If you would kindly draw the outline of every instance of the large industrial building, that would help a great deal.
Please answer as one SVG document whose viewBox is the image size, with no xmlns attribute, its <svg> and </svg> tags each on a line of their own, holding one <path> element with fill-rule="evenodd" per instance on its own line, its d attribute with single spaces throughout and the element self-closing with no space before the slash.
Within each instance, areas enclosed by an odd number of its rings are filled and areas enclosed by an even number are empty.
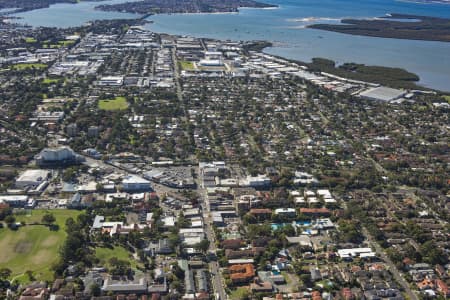
<svg viewBox="0 0 450 300">
<path fill-rule="evenodd" d="M 53 148 L 45 148 L 35 157 L 37 166 L 53 166 L 68 165 L 80 163 L 84 161 L 83 157 L 75 153 L 71 148 L 64 146 L 65 147 Z"/>
<path fill-rule="evenodd" d="M 49 171 L 47 170 L 35 169 L 37 170 L 27 170 L 20 175 L 16 180 L 15 182 L 15 186 L 22 189 L 29 188 L 35 188 L 44 183 L 47 181 L 49 175 Z"/>
<path fill-rule="evenodd" d="M 141 177 L 134 175 L 127 175 L 122 181 L 122 188 L 124 191 L 131 192 L 146 191 L 150 191 L 151 189 L 150 181 L 147 180 Z"/>
<path fill-rule="evenodd" d="M 396 100 L 404 96 L 407 92 L 402 90 L 385 87 L 374 87 L 376 88 L 372 88 L 360 93 L 361 97 L 369 100 L 382 101 L 391 101 Z"/>
</svg>

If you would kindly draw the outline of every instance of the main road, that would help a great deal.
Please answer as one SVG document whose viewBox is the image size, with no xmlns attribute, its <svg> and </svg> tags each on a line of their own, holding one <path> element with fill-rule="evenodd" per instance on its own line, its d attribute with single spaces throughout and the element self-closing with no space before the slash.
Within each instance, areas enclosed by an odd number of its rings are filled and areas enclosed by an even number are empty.
<svg viewBox="0 0 450 300">
<path fill-rule="evenodd" d="M 201 184 L 201 179 L 198 179 L 197 182 L 198 189 L 197 191 L 202 199 L 202 208 L 204 223 L 204 227 L 207 239 L 210 241 L 209 251 L 215 254 L 217 250 L 216 243 L 215 232 L 214 234 L 212 219 L 210 215 L 208 197 L 206 191 Z M 215 297 L 216 295 L 216 300 L 227 300 L 227 295 L 225 291 L 225 286 L 222 274 L 221 273 L 219 263 L 215 260 L 209 261 L 209 268 L 211 276 L 211 280 L 213 287 Z M 96 165 L 104 167 L 111 167 L 115 169 L 120 172 L 124 172 L 124 170 L 114 165 L 98 160 L 91 158 L 87 156 L 83 156 L 86 158 L 85 165 L 92 166 Z M 163 188 L 159 184 L 158 187 Z"/>
<path fill-rule="evenodd" d="M 217 250 L 215 233 L 213 229 L 213 225 L 212 220 L 209 209 L 209 204 L 208 197 L 206 191 L 202 186 L 200 176 L 197 184 L 198 188 L 198 192 L 203 201 L 202 202 L 202 209 L 203 213 L 204 225 L 206 236 L 210 243 L 209 250 L 211 252 L 215 255 Z M 216 299 L 224 300 L 227 299 L 227 295 L 225 291 L 224 283 L 219 264 L 218 264 L 217 260 L 209 260 L 209 268 L 211 276 L 211 280 Z"/>
<path fill-rule="evenodd" d="M 400 273 L 398 269 L 392 261 L 386 254 L 379 244 L 375 241 L 371 235 L 365 227 L 363 227 L 362 230 L 363 234 L 367 237 L 372 247 L 373 247 L 383 260 L 388 266 L 390 271 L 393 275 L 395 279 L 403 288 L 407 294 L 410 300 L 419 300 L 418 296 L 412 291 L 408 283 Z"/>
<path fill-rule="evenodd" d="M 174 81 L 176 86 L 176 90 L 177 96 L 179 101 L 182 102 L 183 100 L 182 90 L 179 78 L 180 76 L 180 72 L 181 70 L 179 69 L 178 60 L 175 47 L 173 48 L 172 49 L 172 56 Z"/>
</svg>

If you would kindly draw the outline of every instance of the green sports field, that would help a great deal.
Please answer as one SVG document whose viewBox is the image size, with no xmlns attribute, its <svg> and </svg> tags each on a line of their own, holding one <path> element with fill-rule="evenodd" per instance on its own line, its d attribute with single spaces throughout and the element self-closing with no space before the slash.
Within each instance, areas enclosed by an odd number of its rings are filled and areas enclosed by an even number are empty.
<svg viewBox="0 0 450 300">
<path fill-rule="evenodd" d="M 121 260 L 128 261 L 129 261 L 132 267 L 132 268 L 136 268 L 137 264 L 136 260 L 132 258 L 131 254 L 129 251 L 124 248 L 120 246 L 116 246 L 112 249 L 103 247 L 99 247 L 95 248 L 95 255 L 100 261 L 100 265 L 105 266 L 107 266 L 110 259 L 114 257 Z"/>
<path fill-rule="evenodd" d="M 98 105 L 99 109 L 104 110 L 112 111 L 117 110 L 124 110 L 128 108 L 128 103 L 125 98 L 126 97 L 116 97 L 115 99 L 107 100 L 99 100 Z"/>
<path fill-rule="evenodd" d="M 12 274 L 11 278 L 21 281 L 25 281 L 28 279 L 22 274 L 29 270 L 33 272 L 34 277 L 38 280 L 51 280 L 53 272 L 50 269 L 52 264 L 59 259 L 58 249 L 63 244 L 66 237 L 65 226 L 65 221 L 70 217 L 76 218 L 81 212 L 73 210 L 51 210 L 56 219 L 55 224 L 59 225 L 59 230 L 55 231 L 51 231 L 47 226 L 41 225 L 32 225 L 22 226 L 16 231 L 6 228 L 0 229 L 0 261 L 0 268 L 6 267 L 12 270 Z M 27 224 L 40 223 L 42 216 L 48 211 L 42 210 L 31 210 L 30 214 L 22 215 L 16 215 L 16 222 L 24 222 Z"/>
<path fill-rule="evenodd" d="M 20 63 L 18 64 L 12 65 L 10 68 L 14 70 L 18 70 L 35 69 L 43 69 L 47 67 L 47 65 L 46 64 L 38 63 Z"/>
</svg>

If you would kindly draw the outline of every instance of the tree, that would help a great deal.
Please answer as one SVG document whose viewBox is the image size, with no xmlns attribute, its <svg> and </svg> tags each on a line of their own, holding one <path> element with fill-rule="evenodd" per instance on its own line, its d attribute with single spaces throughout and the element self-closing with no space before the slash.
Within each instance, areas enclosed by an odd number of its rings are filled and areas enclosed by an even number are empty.
<svg viewBox="0 0 450 300">
<path fill-rule="evenodd" d="M 130 262 L 125 260 L 117 259 L 116 257 L 112 257 L 109 261 L 110 269 L 110 273 L 113 275 L 117 275 L 122 276 L 127 274 L 132 270 L 130 269 L 131 265 Z"/>
<path fill-rule="evenodd" d="M 53 214 L 51 213 L 46 213 L 42 218 L 42 223 L 49 225 L 50 225 L 56 221 L 56 220 Z"/>
<path fill-rule="evenodd" d="M 97 297 L 101 295 L 101 289 L 99 285 L 95 283 L 90 286 L 90 291 L 92 296 Z"/>
<path fill-rule="evenodd" d="M 403 257 L 401 253 L 397 250 L 393 248 L 389 248 L 385 250 L 391 260 L 396 264 L 402 262 Z"/>
<path fill-rule="evenodd" d="M 7 215 L 9 216 L 5 217 L 5 221 L 8 225 L 9 226 L 14 223 L 16 219 L 15 218 L 13 215 Z"/>
<path fill-rule="evenodd" d="M 272 233 L 272 229 L 269 224 L 265 223 L 267 224 L 251 224 L 247 226 L 247 234 L 250 239 L 254 239 L 258 237 L 270 237 Z"/>
<path fill-rule="evenodd" d="M 86 232 L 86 227 L 89 220 L 84 214 L 78 216 L 76 222 L 70 217 L 66 222 L 66 226 L 67 238 L 63 245 L 61 246 L 60 251 L 60 256 L 62 261 L 61 265 L 66 265 L 74 261 L 79 262 L 84 262 L 87 266 L 91 265 L 93 259 L 91 255 L 90 257 L 91 252 L 90 248 L 85 246 L 89 241 Z"/>
<path fill-rule="evenodd" d="M 363 237 L 359 230 L 357 226 L 354 222 L 348 221 L 340 220 L 338 224 L 339 224 L 339 237 L 340 241 L 345 242 L 358 243 L 362 241 Z"/>
<path fill-rule="evenodd" d="M 181 244 L 181 240 L 178 234 L 170 234 L 168 238 L 168 241 L 171 248 L 176 248 Z"/>
<path fill-rule="evenodd" d="M 244 224 L 253 224 L 257 223 L 257 219 L 252 215 L 248 213 L 243 216 L 243 220 Z"/>
<path fill-rule="evenodd" d="M 25 270 L 25 275 L 27 276 L 29 281 L 34 281 L 35 279 L 33 272 L 34 271 L 28 270 L 26 272 Z"/>
<path fill-rule="evenodd" d="M 177 228 L 182 228 L 189 227 L 191 225 L 191 221 L 189 219 L 185 218 L 185 216 L 181 213 L 179 216 L 179 217 L 177 221 Z"/>
<path fill-rule="evenodd" d="M 184 279 L 185 274 L 183 270 L 181 268 L 177 263 L 173 263 L 171 264 L 172 274 L 175 276 L 179 279 L 182 280 Z"/>
<path fill-rule="evenodd" d="M 63 181 L 68 182 L 74 180 L 75 176 L 77 172 L 77 169 L 74 167 L 70 167 L 66 169 L 65 169 L 62 175 L 62 177 Z"/>
<path fill-rule="evenodd" d="M 209 249 L 210 243 L 210 241 L 206 239 L 203 240 L 195 245 L 194 246 L 195 249 L 201 251 L 203 253 L 207 253 L 205 252 Z"/>
<path fill-rule="evenodd" d="M 312 284 L 311 279 L 311 275 L 309 274 L 301 274 L 300 277 L 301 281 L 307 286 L 310 286 Z"/>
<path fill-rule="evenodd" d="M 12 214 L 12 209 L 10 208 L 7 208 L 0 210 L 0 220 L 4 220 L 7 216 Z"/>
<path fill-rule="evenodd" d="M 179 291 L 181 291 L 182 285 L 180 281 L 180 280 L 175 278 L 170 284 L 171 289 Z"/>
<path fill-rule="evenodd" d="M 446 264 L 448 260 L 446 255 L 445 254 L 442 250 L 442 249 L 436 246 L 433 241 L 427 241 L 420 246 L 420 250 L 423 256 L 423 261 L 430 264 Z"/>
<path fill-rule="evenodd" d="M 12 272 L 9 268 L 1 268 L 0 271 L 0 279 L 3 280 L 4 280 L 11 276 Z"/>
<path fill-rule="evenodd" d="M 138 249 L 137 254 L 141 262 L 145 262 L 147 261 L 147 257 L 145 253 L 142 249 Z"/>
</svg>

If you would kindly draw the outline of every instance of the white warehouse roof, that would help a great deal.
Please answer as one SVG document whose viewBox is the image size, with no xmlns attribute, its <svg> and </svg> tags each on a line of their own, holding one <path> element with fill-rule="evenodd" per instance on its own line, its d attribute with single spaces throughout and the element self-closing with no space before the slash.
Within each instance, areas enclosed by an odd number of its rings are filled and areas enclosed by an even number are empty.
<svg viewBox="0 0 450 300">
<path fill-rule="evenodd" d="M 16 180 L 16 184 L 18 182 L 40 182 L 44 180 L 48 177 L 50 171 L 46 170 L 38 169 L 34 169 L 32 170 L 27 170 L 22 173 Z"/>
<path fill-rule="evenodd" d="M 124 184 L 148 184 L 151 182 L 141 177 L 134 175 L 129 175 L 125 177 L 124 178 L 122 182 Z"/>
<path fill-rule="evenodd" d="M 360 93 L 360 96 L 364 98 L 372 100 L 389 101 L 395 100 L 405 95 L 407 93 L 406 92 L 402 90 L 385 87 L 375 87 Z"/>
</svg>

